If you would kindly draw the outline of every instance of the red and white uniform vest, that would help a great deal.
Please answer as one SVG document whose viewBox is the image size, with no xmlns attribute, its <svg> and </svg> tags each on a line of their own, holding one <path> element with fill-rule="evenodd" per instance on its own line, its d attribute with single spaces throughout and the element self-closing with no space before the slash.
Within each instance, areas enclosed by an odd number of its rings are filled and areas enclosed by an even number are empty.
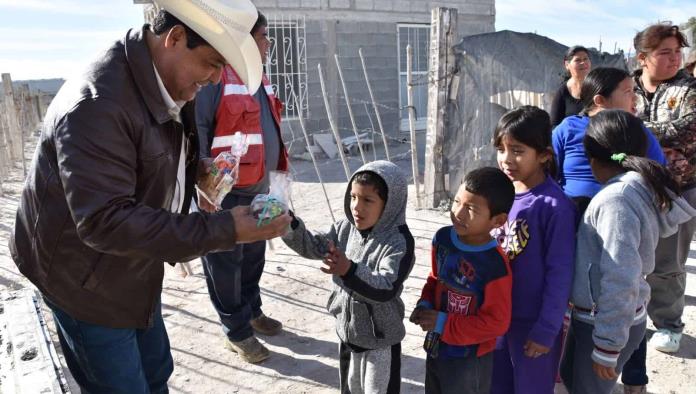
<svg viewBox="0 0 696 394">
<path fill-rule="evenodd" d="M 263 136 L 263 131 L 261 127 L 261 106 L 249 92 L 247 88 L 231 66 L 226 65 L 222 74 L 223 90 L 221 100 L 216 113 L 216 125 L 211 150 L 211 157 L 215 158 L 221 152 L 230 149 L 233 135 L 238 131 L 246 135 L 249 143 L 248 152 L 240 159 L 239 178 L 236 187 L 247 187 L 255 184 L 262 180 L 265 172 L 265 162 Z M 280 131 L 281 113 L 283 106 L 282 102 L 277 98 L 265 74 L 263 74 L 263 83 L 278 133 L 280 152 L 277 170 L 288 171 L 288 155 L 283 143 Z"/>
</svg>

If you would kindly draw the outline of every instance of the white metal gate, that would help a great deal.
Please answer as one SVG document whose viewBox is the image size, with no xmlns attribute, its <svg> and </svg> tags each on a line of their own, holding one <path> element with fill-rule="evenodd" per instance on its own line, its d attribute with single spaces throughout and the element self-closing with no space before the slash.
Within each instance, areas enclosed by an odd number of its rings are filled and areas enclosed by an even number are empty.
<svg viewBox="0 0 696 394">
<path fill-rule="evenodd" d="M 284 118 L 296 118 L 306 114 L 307 106 L 307 70 L 305 21 L 304 17 L 295 18 L 278 15 L 268 18 L 268 37 L 271 43 L 266 66 L 266 72 L 276 94 L 286 104 L 283 113 Z M 297 103 L 294 98 L 293 91 L 297 98 Z"/>
<path fill-rule="evenodd" d="M 413 49 L 413 82 L 415 86 L 413 90 L 414 100 L 414 106 L 416 110 L 416 129 L 420 130 L 426 128 L 427 124 L 427 118 L 426 114 L 427 110 L 428 92 L 427 82 L 428 70 L 428 57 L 430 30 L 430 24 L 397 24 L 397 42 L 399 65 L 398 69 L 399 75 L 399 95 L 401 127 L 402 131 L 409 130 L 407 100 L 406 47 L 410 44 Z"/>
</svg>

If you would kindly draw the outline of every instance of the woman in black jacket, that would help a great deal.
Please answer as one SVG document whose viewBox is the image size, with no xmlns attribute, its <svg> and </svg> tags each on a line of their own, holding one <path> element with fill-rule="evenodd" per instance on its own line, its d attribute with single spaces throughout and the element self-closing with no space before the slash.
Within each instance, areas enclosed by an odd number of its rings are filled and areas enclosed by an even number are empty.
<svg viewBox="0 0 696 394">
<path fill-rule="evenodd" d="M 582 110 L 583 106 L 580 97 L 580 92 L 583 81 L 591 69 L 591 61 L 589 56 L 589 52 L 585 47 L 579 46 L 574 46 L 569 48 L 564 57 L 564 65 L 567 71 L 566 79 L 560 86 L 553 100 L 550 113 L 552 126 L 554 127 L 559 124 L 565 117 L 578 114 Z"/>
</svg>

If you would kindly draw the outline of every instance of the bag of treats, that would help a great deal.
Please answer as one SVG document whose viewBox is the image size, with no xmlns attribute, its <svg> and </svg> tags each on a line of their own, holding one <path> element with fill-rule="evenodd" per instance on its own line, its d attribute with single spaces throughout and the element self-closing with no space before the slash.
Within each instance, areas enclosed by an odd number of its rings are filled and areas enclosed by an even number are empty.
<svg viewBox="0 0 696 394">
<path fill-rule="evenodd" d="M 207 177 L 196 185 L 199 195 L 204 198 L 218 209 L 221 209 L 221 204 L 226 195 L 232 190 L 238 179 L 240 158 L 247 152 L 248 146 L 247 136 L 237 131 L 232 137 L 232 142 L 230 150 L 221 152 L 210 164 L 210 170 Z"/>
<path fill-rule="evenodd" d="M 261 226 L 266 224 L 276 217 L 288 212 L 288 207 L 290 196 L 291 185 L 292 181 L 291 176 L 288 172 L 280 171 L 269 171 L 269 177 L 270 189 L 268 194 L 260 194 L 255 196 L 251 203 L 250 208 L 253 215 L 257 220 L 257 226 Z"/>
</svg>

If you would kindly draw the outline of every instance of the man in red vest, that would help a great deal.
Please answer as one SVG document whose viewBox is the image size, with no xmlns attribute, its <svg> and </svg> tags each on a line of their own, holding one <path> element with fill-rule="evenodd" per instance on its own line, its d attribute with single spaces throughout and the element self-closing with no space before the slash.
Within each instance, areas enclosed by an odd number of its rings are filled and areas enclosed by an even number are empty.
<svg viewBox="0 0 696 394">
<path fill-rule="evenodd" d="M 222 203 L 223 210 L 240 205 L 249 205 L 254 196 L 269 192 L 269 171 L 274 170 L 288 171 L 288 156 L 281 137 L 280 126 L 282 105 L 264 74 L 261 86 L 253 96 L 232 67 L 227 65 L 223 71 L 221 84 L 205 87 L 196 98 L 196 117 L 202 157 L 214 158 L 221 152 L 230 149 L 233 134 L 239 131 L 247 135 L 248 151 L 240 160 L 239 179 L 233 190 L 226 196 Z M 225 347 L 237 353 L 247 362 L 257 363 L 269 358 L 269 350 L 255 338 L 254 331 L 263 335 L 275 335 L 281 332 L 282 324 L 264 314 L 261 309 L 259 282 L 265 262 L 265 240 L 237 246 L 234 250 L 209 254 L 202 259 L 209 295 L 214 306 L 219 315 L 226 338 Z M 251 31 L 265 64 L 270 42 L 267 36 L 267 20 L 261 13 Z M 199 198 L 201 208 L 207 210 L 215 209 Z"/>
</svg>

